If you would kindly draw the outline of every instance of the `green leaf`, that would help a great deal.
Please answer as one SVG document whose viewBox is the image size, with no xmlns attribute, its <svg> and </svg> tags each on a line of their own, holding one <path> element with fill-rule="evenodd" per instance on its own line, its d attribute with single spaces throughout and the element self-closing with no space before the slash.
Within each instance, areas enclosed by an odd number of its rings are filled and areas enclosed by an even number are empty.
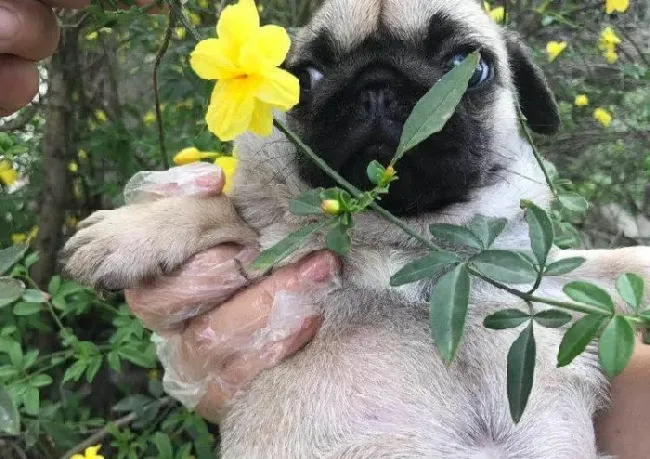
<svg viewBox="0 0 650 459">
<path fill-rule="evenodd" d="M 569 193 L 558 196 L 558 200 L 563 207 L 569 211 L 579 213 L 583 213 L 587 211 L 589 207 L 588 202 L 581 196 L 575 193 Z"/>
<path fill-rule="evenodd" d="M 22 295 L 25 290 L 25 285 L 20 281 L 16 279 L 9 277 L 0 277 L 0 307 L 8 305 L 21 298 Z"/>
<path fill-rule="evenodd" d="M 112 351 L 108 353 L 107 357 L 107 361 L 110 367 L 117 372 L 121 372 L 121 363 L 119 354 L 115 351 Z"/>
<path fill-rule="evenodd" d="M 118 412 L 133 412 L 144 411 L 146 406 L 155 401 L 152 398 L 141 394 L 134 394 L 126 397 L 121 400 L 112 407 L 112 410 Z"/>
<path fill-rule="evenodd" d="M 328 233 L 326 240 L 326 247 L 339 255 L 344 256 L 349 252 L 351 245 L 351 239 L 348 233 L 348 226 L 339 222 Z"/>
<path fill-rule="evenodd" d="M 50 281 L 48 287 L 48 292 L 53 296 L 57 294 L 61 286 L 61 277 L 59 276 L 53 276 Z"/>
<path fill-rule="evenodd" d="M 322 215 L 323 211 L 321 207 L 322 203 L 321 193 L 325 190 L 322 188 L 318 188 L 307 191 L 291 202 L 289 208 L 290 212 L 296 215 Z"/>
<path fill-rule="evenodd" d="M 488 316 L 484 320 L 483 325 L 487 328 L 497 330 L 516 328 L 527 321 L 531 318 L 530 314 L 524 312 L 517 309 L 505 309 L 507 310 L 502 310 Z"/>
<path fill-rule="evenodd" d="M 477 249 L 483 249 L 483 242 L 471 231 L 465 227 L 449 224 L 433 224 L 435 225 L 430 225 L 429 230 L 432 235 L 456 245 L 467 246 Z"/>
<path fill-rule="evenodd" d="M 37 252 L 33 252 L 26 257 L 25 261 L 25 265 L 28 270 L 31 266 L 32 266 L 39 261 L 39 253 Z"/>
<path fill-rule="evenodd" d="M 158 455 L 156 457 L 159 459 L 173 459 L 173 454 L 172 445 L 168 435 L 162 432 L 156 432 L 152 440 L 156 447 L 158 451 Z"/>
<path fill-rule="evenodd" d="M 20 416 L 17 408 L 12 398 L 4 386 L 0 386 L 0 432 L 10 435 L 20 435 Z"/>
<path fill-rule="evenodd" d="M 461 260 L 455 253 L 444 251 L 436 251 L 409 263 L 390 278 L 390 286 L 396 287 L 414 282 L 424 278 L 432 278 L 438 275 L 443 269 L 451 264 L 460 262 Z"/>
<path fill-rule="evenodd" d="M 404 125 L 402 136 L 393 163 L 398 160 L 409 150 L 428 138 L 433 134 L 440 132 L 446 123 L 453 115 L 457 106 L 460 102 L 468 87 L 468 81 L 475 71 L 480 61 L 480 55 L 477 51 L 467 57 L 462 63 L 451 70 L 426 93 L 418 102 Z"/>
<path fill-rule="evenodd" d="M 469 301 L 470 289 L 470 279 L 466 264 L 461 264 L 441 278 L 430 291 L 430 310 L 429 317 L 431 334 L 444 361 L 449 364 L 453 360 L 464 331 Z"/>
<path fill-rule="evenodd" d="M 155 360 L 138 349 L 134 346 L 128 345 L 118 349 L 118 354 L 122 357 L 128 360 L 134 364 L 141 367 L 146 368 L 154 368 L 156 365 Z"/>
<path fill-rule="evenodd" d="M 637 312 L 643 305 L 645 297 L 645 284 L 643 279 L 638 275 L 630 273 L 625 273 L 618 277 L 616 281 L 616 289 L 623 300 Z"/>
<path fill-rule="evenodd" d="M 636 339 L 634 329 L 624 316 L 615 316 L 603 331 L 599 340 L 599 361 L 605 373 L 610 377 L 618 376 L 624 370 L 630 359 L 634 351 Z"/>
<path fill-rule="evenodd" d="M 570 329 L 565 333 L 559 347 L 558 360 L 558 367 L 562 367 L 571 363 L 575 357 L 581 354 L 589 343 L 593 340 L 604 323 L 609 320 L 609 316 L 599 315 L 586 315 L 574 323 Z"/>
<path fill-rule="evenodd" d="M 251 268 L 255 270 L 267 271 L 275 265 L 283 260 L 300 247 L 310 235 L 326 226 L 328 222 L 320 222 L 311 224 L 305 226 L 290 235 L 272 247 L 262 252 L 258 258 L 252 263 Z"/>
<path fill-rule="evenodd" d="M 22 244 L 18 244 L 20 245 L 15 245 L 2 250 L 0 250 L 0 275 L 4 274 L 15 264 L 22 259 L 26 252 L 29 246 Z"/>
<path fill-rule="evenodd" d="M 554 238 L 553 228 L 552 223 L 546 211 L 533 204 L 532 202 L 524 202 L 527 207 L 525 214 L 525 219 L 529 227 L 529 234 L 532 250 L 539 264 L 543 266 L 546 262 L 548 254 L 552 247 Z"/>
<path fill-rule="evenodd" d="M 26 316 L 35 314 L 41 311 L 41 303 L 19 302 L 14 305 L 13 311 L 14 315 L 19 316 Z"/>
<path fill-rule="evenodd" d="M 522 284 L 534 282 L 537 278 L 536 270 L 529 260 L 517 253 L 503 250 L 488 250 L 480 253 L 471 259 L 472 264 L 485 276 L 495 281 L 513 284 Z"/>
<path fill-rule="evenodd" d="M 371 183 L 377 186 L 381 181 L 386 170 L 384 166 L 382 166 L 378 161 L 374 160 L 369 163 L 367 170 L 367 175 Z"/>
<path fill-rule="evenodd" d="M 51 377 L 49 375 L 45 374 L 39 374 L 29 380 L 29 384 L 33 387 L 37 387 L 38 388 L 50 385 L 53 381 Z"/>
<path fill-rule="evenodd" d="M 570 258 L 565 258 L 547 265 L 544 274 L 546 276 L 561 276 L 569 273 L 573 271 L 582 265 L 586 261 L 584 258 L 576 257 Z"/>
<path fill-rule="evenodd" d="M 572 319 L 571 315 L 562 311 L 555 309 L 549 309 L 535 314 L 534 319 L 538 324 L 546 328 L 559 328 L 569 323 Z"/>
<path fill-rule="evenodd" d="M 487 249 L 491 247 L 497 237 L 502 233 L 508 221 L 504 218 L 496 218 L 486 217 L 482 215 L 475 215 L 470 224 L 469 228 L 482 242 L 483 247 Z"/>
<path fill-rule="evenodd" d="M 40 396 L 39 389 L 35 387 L 29 387 L 26 392 L 24 396 L 24 406 L 26 413 L 32 416 L 37 416 L 39 412 L 40 404 Z"/>
<path fill-rule="evenodd" d="M 49 295 L 46 293 L 36 289 L 28 289 L 23 292 L 23 300 L 30 303 L 46 303 L 49 299 Z"/>
<path fill-rule="evenodd" d="M 574 281 L 565 285 L 563 289 L 564 293 L 574 301 L 595 306 L 606 312 L 613 313 L 615 307 L 612 299 L 608 292 L 593 284 L 581 281 Z"/>
<path fill-rule="evenodd" d="M 507 362 L 507 388 L 508 398 L 511 416 L 515 423 L 519 422 L 527 404 L 533 385 L 536 356 L 536 346 L 533 329 L 533 321 L 522 331 L 517 339 L 513 343 L 508 353 Z"/>
</svg>

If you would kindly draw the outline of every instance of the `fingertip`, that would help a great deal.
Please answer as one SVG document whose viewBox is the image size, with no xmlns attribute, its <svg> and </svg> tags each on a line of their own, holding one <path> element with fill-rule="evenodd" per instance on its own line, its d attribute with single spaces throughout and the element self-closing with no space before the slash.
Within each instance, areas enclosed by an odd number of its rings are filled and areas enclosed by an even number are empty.
<svg viewBox="0 0 650 459">
<path fill-rule="evenodd" d="M 327 282 L 340 273 L 341 265 L 339 258 L 332 251 L 323 250 L 311 254 L 301 261 L 298 266 L 298 275 L 300 279 L 318 283 Z"/>
<path fill-rule="evenodd" d="M 195 184 L 198 189 L 200 194 L 204 196 L 215 196 L 221 194 L 224 187 L 226 179 L 222 169 L 219 168 L 206 174 L 199 176 L 195 179 Z"/>
<path fill-rule="evenodd" d="M 29 61 L 10 55 L 0 55 L 0 89 L 0 116 L 6 116 L 29 104 L 38 93 L 39 85 L 39 74 L 36 62 Z"/>
</svg>

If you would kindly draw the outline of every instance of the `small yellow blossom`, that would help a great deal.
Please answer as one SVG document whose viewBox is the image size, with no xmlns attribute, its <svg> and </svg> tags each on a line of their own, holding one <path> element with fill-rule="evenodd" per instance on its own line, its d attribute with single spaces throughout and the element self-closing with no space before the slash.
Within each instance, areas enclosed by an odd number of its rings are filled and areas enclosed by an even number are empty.
<svg viewBox="0 0 650 459">
<path fill-rule="evenodd" d="M 288 110 L 298 103 L 300 91 L 298 79 L 279 67 L 285 59 L 290 47 L 290 38 L 284 28 L 271 25 L 260 27 L 260 16 L 253 0 L 240 0 L 237 4 L 227 6 L 221 14 L 217 27 L 218 38 L 204 40 L 198 43 L 190 58 L 191 65 L 201 79 L 218 80 L 212 94 L 206 118 L 209 130 L 218 136 L 221 140 L 228 141 L 248 130 L 260 135 L 270 135 L 272 131 L 273 109 Z"/>
<path fill-rule="evenodd" d="M 80 148 L 78 151 L 78 155 L 77 155 L 80 160 L 84 160 L 88 159 L 88 154 L 85 150 Z"/>
<path fill-rule="evenodd" d="M 199 14 L 195 13 L 189 13 L 189 18 L 191 23 L 196 27 L 200 26 L 202 21 L 201 17 Z"/>
<path fill-rule="evenodd" d="M 546 51 L 548 55 L 549 62 L 555 61 L 560 54 L 566 49 L 567 45 L 567 41 L 549 41 L 546 46 Z"/>
<path fill-rule="evenodd" d="M 107 116 L 103 109 L 98 109 L 94 111 L 95 118 L 100 122 L 102 123 L 107 121 Z"/>
<path fill-rule="evenodd" d="M 575 97 L 574 105 L 580 107 L 586 106 L 589 105 L 589 100 L 586 94 L 580 94 Z"/>
<path fill-rule="evenodd" d="M 77 454 L 73 455 L 70 459 L 104 459 L 104 455 L 99 455 L 98 452 L 101 447 L 101 445 L 96 445 L 98 446 L 93 446 L 86 448 L 83 455 L 79 454 Z"/>
<path fill-rule="evenodd" d="M 193 147 L 189 147 L 182 150 L 173 158 L 173 162 L 177 165 L 184 165 L 194 163 L 200 161 L 204 159 L 211 159 L 218 158 L 222 154 L 217 152 L 200 152 L 197 148 Z"/>
<path fill-rule="evenodd" d="M 611 26 L 607 26 L 601 33 L 599 38 L 598 47 L 602 52 L 608 63 L 613 64 L 618 60 L 618 55 L 616 51 L 616 46 L 621 44 L 622 40 L 616 34 L 614 30 Z"/>
<path fill-rule="evenodd" d="M 603 54 L 606 60 L 609 64 L 613 64 L 617 61 L 619 57 L 617 52 L 612 48 L 610 48 Z"/>
<path fill-rule="evenodd" d="M 86 33 L 85 39 L 88 41 L 93 41 L 97 39 L 99 35 L 97 31 L 93 31 L 87 34 Z"/>
<path fill-rule="evenodd" d="M 202 9 L 207 9 L 209 5 L 208 0 L 198 0 L 197 3 L 198 7 Z"/>
<path fill-rule="evenodd" d="M 157 118 L 156 113 L 152 110 L 146 113 L 143 118 L 143 122 L 148 126 L 156 122 Z"/>
<path fill-rule="evenodd" d="M 27 238 L 31 240 L 31 239 L 35 239 L 38 236 L 39 232 L 39 228 L 38 226 L 34 226 L 27 234 Z"/>
<path fill-rule="evenodd" d="M 607 128 L 611 125 L 613 117 L 611 113 L 607 109 L 599 107 L 593 112 L 593 117 L 603 126 Z"/>
<path fill-rule="evenodd" d="M 605 5 L 607 14 L 612 14 L 616 12 L 624 13 L 629 7 L 629 0 L 606 0 Z"/>
<path fill-rule="evenodd" d="M 322 202 L 321 208 L 323 212 L 329 215 L 333 215 L 334 216 L 339 214 L 340 210 L 340 203 L 338 200 L 334 199 L 327 199 Z"/>
<path fill-rule="evenodd" d="M 13 168 L 11 161 L 7 160 L 0 160 L 0 183 L 8 186 L 12 185 L 16 182 L 18 178 L 18 174 Z"/>
<path fill-rule="evenodd" d="M 79 167 L 77 163 L 73 161 L 68 164 L 68 170 L 73 173 L 74 173 L 78 172 L 79 168 Z"/>
<path fill-rule="evenodd" d="M 15 233 L 11 235 L 12 244 L 14 245 L 23 244 L 25 243 L 27 239 L 27 235 L 24 233 Z"/>
<path fill-rule="evenodd" d="M 214 162 L 214 164 L 218 165 L 222 170 L 224 174 L 225 182 L 223 190 L 223 194 L 230 195 L 233 189 L 234 181 L 234 176 L 236 168 L 237 162 L 236 157 L 232 156 L 222 156 L 217 158 Z"/>
<path fill-rule="evenodd" d="M 484 10 L 485 9 L 496 23 L 502 23 L 505 18 L 505 8 L 501 6 L 500 7 L 492 8 L 490 4 L 486 0 L 483 3 Z"/>
<path fill-rule="evenodd" d="M 183 27 L 176 27 L 175 29 L 175 33 L 176 37 L 180 40 L 182 40 L 185 38 L 186 34 L 186 29 Z"/>
</svg>

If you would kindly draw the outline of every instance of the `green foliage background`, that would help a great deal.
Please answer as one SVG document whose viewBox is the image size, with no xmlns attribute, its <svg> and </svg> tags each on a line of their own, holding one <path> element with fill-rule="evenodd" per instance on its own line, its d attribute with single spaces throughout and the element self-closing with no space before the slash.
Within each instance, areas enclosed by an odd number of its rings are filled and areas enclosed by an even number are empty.
<svg viewBox="0 0 650 459">
<path fill-rule="evenodd" d="M 121 189 L 136 171 L 162 169 L 176 152 L 191 145 L 205 151 L 223 151 L 228 148 L 207 132 L 203 117 L 211 86 L 195 77 L 186 61 L 194 43 L 182 25 L 175 28 L 158 72 L 166 155 L 162 153 L 156 121 L 152 76 L 157 54 L 167 27 L 167 16 L 147 16 L 136 10 L 116 13 L 94 11 L 60 15 L 65 28 L 61 50 L 74 58 L 66 63 L 76 77 L 66 82 L 65 124 L 52 115 L 62 109 L 51 102 L 51 83 L 57 70 L 54 61 L 43 65 L 43 89 L 39 100 L 13 117 L 0 121 L 0 158 L 9 159 L 22 176 L 18 187 L 0 186 L 0 249 L 12 246 L 12 235 L 30 233 L 48 213 L 61 213 L 64 238 L 75 232 L 75 224 L 94 210 L 122 205 Z M 30 283 L 30 294 L 18 302 L 4 303 L 0 295 L 0 412 L 13 406 L 20 417 L 20 424 L 0 426 L 0 457 L 58 458 L 90 437 L 109 458 L 214 458 L 219 431 L 163 395 L 151 336 L 131 315 L 122 297 L 101 298 L 94 292 L 60 278 L 54 268 L 43 268 L 45 256 L 53 256 L 37 249 L 49 235 L 42 232 L 7 274 Z M 561 177 L 556 186 L 583 196 L 591 203 L 589 212 L 558 210 L 557 243 L 563 247 L 604 247 L 643 244 L 650 235 L 647 219 L 650 194 L 650 4 L 636 0 L 625 14 L 605 16 L 603 1 L 520 1 L 507 3 L 509 27 L 520 33 L 545 71 L 560 103 L 564 128 L 558 136 L 536 139 L 546 157 L 554 163 Z M 312 4 L 303 0 L 266 0 L 259 2 L 263 21 L 295 26 L 304 23 Z M 185 6 L 202 36 L 211 36 L 221 2 L 190 0 Z M 598 36 L 610 24 L 622 39 L 619 62 L 608 64 L 598 49 Z M 48 175 L 62 160 L 66 166 L 56 180 L 64 184 L 65 198 L 56 209 L 43 205 Z M 543 51 L 548 40 L 565 40 L 569 47 L 552 63 Z M 613 114 L 613 123 L 606 129 L 592 117 L 595 107 L 604 107 Z M 52 153 L 52 131 L 65 133 L 63 156 Z M 584 108 L 573 104 L 577 94 L 586 94 L 591 102 Z"/>
</svg>

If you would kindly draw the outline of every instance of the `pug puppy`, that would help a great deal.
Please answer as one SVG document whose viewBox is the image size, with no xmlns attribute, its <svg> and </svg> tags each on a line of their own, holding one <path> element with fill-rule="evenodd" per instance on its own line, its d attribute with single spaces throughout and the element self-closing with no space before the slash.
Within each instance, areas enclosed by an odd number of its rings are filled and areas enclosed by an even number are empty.
<svg viewBox="0 0 650 459">
<path fill-rule="evenodd" d="M 257 377 L 236 399 L 221 427 L 223 459 L 309 458 L 354 459 L 440 458 L 451 459 L 591 459 L 599 457 L 592 420 L 607 401 L 607 383 L 599 370 L 594 348 L 565 368 L 556 368 L 557 349 L 564 330 L 536 328 L 537 354 L 536 377 L 526 412 L 518 425 L 511 420 L 506 393 L 506 355 L 518 331 L 495 331 L 482 328 L 483 317 L 496 310 L 520 305 L 516 298 L 475 280 L 465 338 L 451 367 L 445 367 L 429 335 L 427 298 L 431 280 L 395 289 L 389 287 L 389 277 L 407 262 L 426 253 L 425 248 L 370 211 L 356 217 L 352 249 L 345 259 L 340 289 L 314 301 L 325 317 L 320 332 L 302 352 Z M 301 103 L 287 115 L 290 127 L 344 177 L 361 189 L 370 187 L 364 171 L 371 160 L 387 163 L 397 147 L 403 125 L 416 102 L 431 86 L 472 51 L 479 49 L 482 57 L 465 96 L 444 129 L 407 154 L 397 167 L 399 178 L 380 204 L 424 233 L 430 223 L 467 224 L 475 214 L 508 218 L 509 224 L 495 245 L 502 248 L 528 249 L 528 231 L 518 204 L 523 197 L 545 207 L 552 197 L 529 144 L 519 134 L 518 105 L 535 132 L 552 133 L 560 126 L 555 100 L 541 73 L 517 38 L 502 31 L 474 0 L 325 0 L 308 26 L 299 31 L 285 66 L 301 79 Z M 233 200 L 236 212 L 226 198 L 176 198 L 94 214 L 66 247 L 66 272 L 83 283 L 111 289 L 133 287 L 142 279 L 173 269 L 197 252 L 224 241 L 246 243 L 255 239 L 266 249 L 306 223 L 288 211 L 289 202 L 308 188 L 333 185 L 326 176 L 300 155 L 277 131 L 270 139 L 245 136 L 238 140 L 239 161 Z M 615 277 L 622 272 L 648 273 L 650 254 L 641 248 L 615 251 L 555 251 L 553 258 L 582 256 L 588 261 L 572 274 L 542 283 L 540 295 L 562 299 L 561 287 L 571 279 L 587 279 L 612 290 Z M 323 246 L 323 237 L 316 236 L 288 262 Z"/>
</svg>

